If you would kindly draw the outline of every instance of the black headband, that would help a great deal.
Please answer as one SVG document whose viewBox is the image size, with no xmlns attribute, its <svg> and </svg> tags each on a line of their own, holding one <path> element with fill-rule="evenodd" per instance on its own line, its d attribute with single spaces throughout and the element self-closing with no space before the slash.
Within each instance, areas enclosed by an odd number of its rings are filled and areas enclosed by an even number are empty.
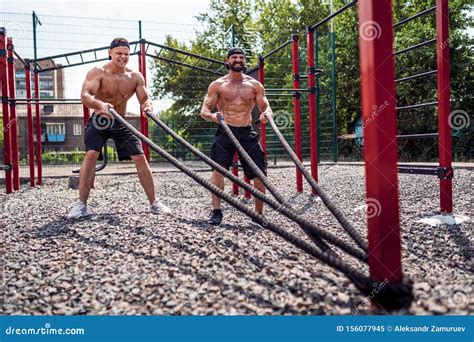
<svg viewBox="0 0 474 342">
<path fill-rule="evenodd" d="M 115 39 L 111 42 L 110 46 L 110 50 L 111 49 L 122 46 L 125 47 L 130 48 L 129 42 L 125 39 L 119 38 L 121 39 Z"/>
<path fill-rule="evenodd" d="M 246 53 L 244 49 L 238 47 L 234 47 L 234 48 L 229 49 L 227 54 L 227 58 L 228 58 L 233 55 L 238 54 L 244 54 L 242 55 L 246 56 Z"/>
</svg>

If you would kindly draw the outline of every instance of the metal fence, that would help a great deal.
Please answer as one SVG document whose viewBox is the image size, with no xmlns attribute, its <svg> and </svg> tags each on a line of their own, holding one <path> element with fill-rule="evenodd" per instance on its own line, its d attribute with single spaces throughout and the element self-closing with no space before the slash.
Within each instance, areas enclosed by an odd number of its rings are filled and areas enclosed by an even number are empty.
<svg viewBox="0 0 474 342">
<path fill-rule="evenodd" d="M 36 58 L 106 46 L 113 37 L 122 36 L 130 40 L 144 39 L 161 44 L 170 36 L 185 47 L 190 45 L 190 41 L 204 28 L 200 25 L 185 23 L 173 23 L 43 15 L 0 12 L 0 21 L 14 39 L 15 50 L 23 58 Z M 325 70 L 318 80 L 319 148 L 320 160 L 360 160 L 362 156 L 357 140 L 338 136 L 336 99 L 345 95 L 335 93 L 337 82 L 343 81 L 334 68 L 337 63 L 333 52 L 337 50 L 337 38 L 326 30 L 316 38 L 318 47 L 317 66 Z M 186 93 L 178 100 L 169 95 L 154 101 L 155 110 L 162 115 L 161 119 L 205 152 L 209 154 L 214 128 L 213 124 L 204 122 L 198 115 L 199 103 L 205 95 L 208 84 L 219 75 L 202 71 L 182 72 L 185 66 L 175 64 L 167 66 L 171 75 L 179 72 L 183 77 L 180 81 L 190 86 Z M 45 166 L 49 168 L 49 175 L 67 175 L 81 162 L 84 149 L 81 125 L 82 114 L 80 105 L 63 106 L 58 103 L 42 107 L 44 138 L 43 159 Z M 292 72 L 291 47 L 287 46 L 265 60 L 265 85 L 270 103 L 275 114 L 275 120 L 290 144 L 294 144 L 293 101 L 294 94 L 291 90 Z M 55 71 L 42 77 L 42 97 L 67 98 L 78 98 L 83 80 L 88 70 L 101 62 L 78 66 Z M 309 133 L 308 110 L 308 93 L 303 91 L 300 95 L 301 106 L 302 148 L 303 160 L 309 160 Z M 176 156 L 185 160 L 193 160 L 194 156 L 185 151 L 150 123 L 150 136 Z M 19 105 L 19 146 L 22 177 L 28 177 L 25 132 L 25 106 Z M 286 158 L 286 154 L 269 128 L 267 134 L 267 155 L 270 162 L 275 163 Z M 236 34 L 233 28 L 228 31 L 229 45 L 245 44 L 245 38 L 250 33 L 242 32 Z M 404 157 L 409 160 L 416 160 L 416 141 L 408 140 L 399 144 L 403 150 L 412 153 Z M 187 106 L 187 110 L 179 120 L 166 118 L 166 109 L 179 110 L 179 101 Z M 300 75 L 306 74 L 306 46 L 302 38 L 299 55 Z M 422 129 L 437 128 L 432 109 L 424 115 Z M 25 81 L 20 62 L 17 75 L 17 98 L 25 98 L 21 91 Z M 397 71 L 399 78 L 415 70 L 406 69 L 406 62 L 402 61 Z M 130 99 L 128 112 L 139 113 L 139 106 L 136 99 Z M 138 58 L 131 56 L 129 67 L 138 71 Z M 147 72 L 148 85 L 152 89 L 154 73 Z M 404 117 L 400 117 L 400 126 L 409 125 Z M 164 61 L 153 61 L 149 57 L 148 67 Z M 302 78 L 300 88 L 307 88 L 306 79 Z M 427 58 L 434 58 L 433 51 L 428 50 Z M 138 117 L 129 114 L 138 127 Z M 151 160 L 156 162 L 160 159 L 152 153 Z M 433 158 L 438 154 L 434 143 Z M 111 150 L 111 162 L 114 162 L 114 154 Z M 259 51 L 252 51 L 253 59 Z M 155 85 L 156 92 L 160 92 L 159 85 Z M 47 89 L 54 84 L 56 89 Z M 253 31 L 250 36 L 256 36 Z"/>
</svg>

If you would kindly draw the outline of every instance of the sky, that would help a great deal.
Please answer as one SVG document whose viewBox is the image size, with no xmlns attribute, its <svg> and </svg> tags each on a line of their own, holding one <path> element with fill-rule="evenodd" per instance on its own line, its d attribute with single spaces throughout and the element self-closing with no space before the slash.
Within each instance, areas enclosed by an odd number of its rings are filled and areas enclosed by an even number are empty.
<svg viewBox="0 0 474 342">
<path fill-rule="evenodd" d="M 192 21 L 194 16 L 201 12 L 205 12 L 210 1 L 206 0 L 141 0 L 122 1 L 124 0 L 83 0 L 79 1 L 63 0 L 0 0 L 0 10 L 7 12 L 19 12 L 30 13 L 34 10 L 39 14 L 92 17 L 105 18 L 113 18 L 135 20 L 144 20 L 177 23 L 188 23 Z"/>
<path fill-rule="evenodd" d="M 153 23 L 144 23 L 144 31 L 148 27 L 148 32 L 159 33 L 159 37 L 150 40 L 162 43 L 156 39 L 160 39 L 167 29 L 175 36 L 181 34 L 182 38 L 192 38 L 190 33 L 184 32 L 184 28 L 194 25 L 199 25 L 194 16 L 207 11 L 209 0 L 131 0 L 127 1 L 119 0 L 84 0 L 78 1 L 56 0 L 0 0 L 0 12 L 25 13 L 25 22 L 12 22 L 0 23 L 0 26 L 11 26 L 10 32 L 15 32 L 17 37 L 25 38 L 23 44 L 31 45 L 31 14 L 34 9 L 40 19 L 51 15 L 108 19 L 106 26 L 110 26 L 114 19 L 119 26 L 122 20 L 144 21 Z M 79 98 L 78 89 L 91 65 L 86 65 L 79 67 L 65 69 L 66 97 L 71 98 Z M 57 47 L 53 40 L 43 42 L 39 36 L 38 43 L 39 57 L 49 56 L 59 53 L 55 50 L 44 50 L 48 47 Z M 113 37 L 101 37 L 97 31 L 99 41 L 92 46 L 72 48 L 68 45 L 61 49 L 62 53 L 103 46 L 108 44 Z M 168 100 L 154 101 L 155 112 L 170 107 L 171 102 Z M 128 110 L 136 112 L 138 108 L 138 102 L 134 99 L 129 102 Z M 136 58 L 132 56 L 129 65 L 133 70 L 138 68 Z M 58 26 L 58 30 L 67 29 L 67 19 L 62 27 Z M 38 30 L 47 30 L 46 25 L 38 26 Z M 97 27 L 99 31 L 102 22 L 97 19 Z M 27 58 L 33 56 L 28 56 L 28 52 L 24 52 Z M 139 37 L 130 37 L 130 41 Z M 72 33 L 69 39 L 74 40 Z M 92 20 L 85 21 L 88 25 Z M 26 49 L 23 51 L 31 51 L 31 48 Z M 52 36 L 59 33 L 48 34 Z M 17 42 L 18 46 L 22 45 Z"/>
</svg>

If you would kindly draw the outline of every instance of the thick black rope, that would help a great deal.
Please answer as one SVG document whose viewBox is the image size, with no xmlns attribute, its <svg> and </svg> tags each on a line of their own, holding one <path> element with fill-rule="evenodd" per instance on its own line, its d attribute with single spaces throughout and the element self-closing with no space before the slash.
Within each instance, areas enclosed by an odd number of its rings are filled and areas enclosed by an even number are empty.
<svg viewBox="0 0 474 342">
<path fill-rule="evenodd" d="M 153 114 L 146 112 L 146 115 L 171 136 L 194 154 L 231 181 L 236 183 L 244 189 L 250 192 L 257 198 L 298 224 L 304 230 L 309 231 L 311 235 L 316 235 L 330 242 L 345 252 L 362 261 L 367 262 L 367 256 L 361 251 L 348 244 L 338 237 L 327 231 L 320 228 L 313 223 L 298 215 L 295 210 L 290 207 L 276 201 L 269 196 L 262 193 L 252 186 L 246 183 L 200 151 L 180 136 Z"/>
<path fill-rule="evenodd" d="M 290 243 L 346 275 L 362 293 L 370 296 L 374 294 L 372 299 L 382 307 L 390 310 L 404 308 L 410 303 L 412 298 L 410 283 L 406 284 L 395 284 L 394 288 L 389 284 L 384 287 L 384 291 L 376 291 L 379 284 L 355 269 L 345 263 L 339 258 L 335 257 L 331 254 L 320 250 L 295 235 L 290 233 L 273 223 L 268 221 L 264 222 L 265 218 L 252 210 L 247 206 L 223 191 L 200 176 L 195 172 L 183 164 L 141 133 L 117 113 L 113 108 L 109 108 L 109 111 L 118 122 L 126 127 L 136 136 L 153 150 L 166 160 L 209 191 L 218 196 L 234 207 L 255 220 L 266 228 L 275 233 Z"/>
<path fill-rule="evenodd" d="M 200 176 L 142 134 L 111 108 L 109 108 L 115 119 L 126 127 L 135 135 L 163 158 L 169 162 L 198 183 L 214 194 L 218 196 L 237 209 L 253 219 L 266 228 L 273 231 L 281 237 L 319 259 L 329 264 L 334 264 L 334 267 L 344 273 L 353 275 L 358 280 L 362 282 L 366 280 L 364 275 L 343 262 L 339 259 L 337 259 L 327 253 L 316 248 L 312 245 L 293 234 L 286 231 L 270 221 L 266 220 L 264 216 L 259 214 L 237 199 L 229 195 L 216 186 L 211 183 Z"/>
<path fill-rule="evenodd" d="M 260 179 L 263 184 L 269 191 L 277 200 L 281 204 L 293 209 L 276 188 L 270 183 L 265 175 L 258 167 L 241 145 L 225 122 L 221 114 L 219 112 L 218 118 L 224 130 L 238 151 L 240 157 L 245 160 L 256 176 Z M 327 250 L 331 248 L 317 235 L 313 234 L 303 226 L 301 226 L 304 232 L 322 249 Z"/>
<path fill-rule="evenodd" d="M 320 187 L 308 171 L 301 162 L 286 140 L 285 139 L 276 125 L 272 117 L 264 113 L 264 114 L 271 126 L 284 148 L 295 164 L 302 173 L 308 182 L 315 190 L 324 204 L 350 236 L 366 253 L 368 249 L 366 240 L 360 235 L 349 221 L 345 218 L 343 214 L 331 201 L 325 192 Z"/>
</svg>

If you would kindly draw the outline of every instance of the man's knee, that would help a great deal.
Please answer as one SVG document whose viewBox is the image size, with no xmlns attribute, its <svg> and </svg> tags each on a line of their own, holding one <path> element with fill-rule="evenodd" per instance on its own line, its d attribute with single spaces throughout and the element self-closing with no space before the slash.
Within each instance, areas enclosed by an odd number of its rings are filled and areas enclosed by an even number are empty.
<svg viewBox="0 0 474 342">
<path fill-rule="evenodd" d="M 147 163 L 147 162 L 146 158 L 144 154 L 136 154 L 138 155 L 134 155 L 130 156 L 133 161 L 137 164 L 143 164 Z"/>
<path fill-rule="evenodd" d="M 211 180 L 215 183 L 220 183 L 224 181 L 224 176 L 220 173 L 216 171 L 213 171 L 211 176 Z"/>
<path fill-rule="evenodd" d="M 84 161 L 96 162 L 100 154 L 100 152 L 94 150 L 90 150 L 86 152 Z"/>
<path fill-rule="evenodd" d="M 259 189 L 264 189 L 265 187 L 262 181 L 257 177 L 255 177 L 253 183 L 254 181 L 254 186 Z"/>
</svg>

